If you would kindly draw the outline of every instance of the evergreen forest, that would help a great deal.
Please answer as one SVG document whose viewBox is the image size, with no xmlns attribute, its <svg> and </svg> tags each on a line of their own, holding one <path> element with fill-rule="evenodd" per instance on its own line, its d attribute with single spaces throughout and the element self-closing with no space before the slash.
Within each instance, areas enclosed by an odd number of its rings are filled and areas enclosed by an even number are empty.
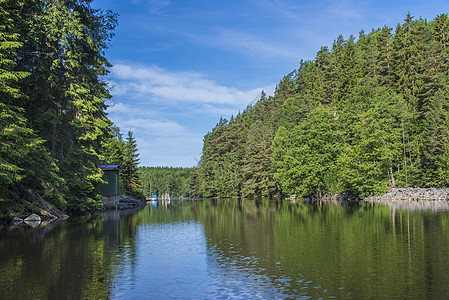
<svg viewBox="0 0 449 300">
<path fill-rule="evenodd" d="M 101 197 L 98 193 L 98 185 L 104 182 L 102 178 L 103 173 L 96 165 L 102 163 L 120 163 L 122 167 L 121 175 L 125 192 L 138 192 L 140 179 L 137 173 L 138 156 L 136 144 L 131 132 L 124 141 L 119 131 L 106 115 L 107 102 L 111 97 L 103 77 L 108 74 L 109 63 L 105 54 L 117 23 L 117 15 L 109 10 L 105 11 L 91 7 L 91 0 L 0 0 L 0 192 L 0 213 L 4 215 L 37 206 L 44 201 L 67 211 L 80 212 L 102 208 Z"/>
<path fill-rule="evenodd" d="M 148 199 L 152 194 L 156 194 L 160 197 L 165 194 L 167 194 L 171 197 L 190 197 L 190 190 L 192 174 L 193 169 L 191 168 L 156 167 L 141 167 L 139 170 L 141 181 L 142 194 Z"/>
<path fill-rule="evenodd" d="M 349 198 L 362 198 L 370 195 L 383 193 L 394 187 L 432 187 L 443 188 L 449 186 L 449 17 L 444 13 L 429 21 L 409 15 L 394 29 L 386 26 L 345 38 L 341 35 L 334 40 L 331 47 L 324 46 L 318 51 L 314 60 L 302 60 L 298 69 L 285 76 L 278 84 L 273 96 L 261 95 L 260 100 L 229 120 L 221 119 L 213 129 L 205 135 L 201 160 L 193 175 L 192 194 L 205 197 L 235 197 L 293 195 L 298 197 L 315 199 L 328 195 L 342 195 Z"/>
</svg>

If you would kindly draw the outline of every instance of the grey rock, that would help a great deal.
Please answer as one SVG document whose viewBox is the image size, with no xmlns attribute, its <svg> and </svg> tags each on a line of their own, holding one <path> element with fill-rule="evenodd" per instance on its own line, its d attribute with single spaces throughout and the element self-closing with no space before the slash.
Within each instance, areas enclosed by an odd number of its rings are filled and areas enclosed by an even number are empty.
<svg viewBox="0 0 449 300">
<path fill-rule="evenodd" d="M 118 209 L 122 210 L 127 209 L 140 207 L 145 205 L 146 203 L 147 202 L 137 199 L 127 196 L 120 196 L 119 198 L 119 202 Z"/>
<path fill-rule="evenodd" d="M 376 195 L 365 198 L 364 201 L 370 203 L 379 203 L 396 208 L 415 209 L 449 210 L 449 189 L 423 188 L 392 188 L 390 191 L 383 195 Z"/>
<path fill-rule="evenodd" d="M 38 221 L 24 221 L 24 223 L 28 225 L 33 228 L 34 228 L 40 225 L 42 223 Z"/>
<path fill-rule="evenodd" d="M 23 219 L 22 219 L 18 217 L 15 217 L 12 219 L 12 223 L 13 225 L 17 225 L 23 223 Z"/>
<path fill-rule="evenodd" d="M 41 217 L 36 214 L 32 213 L 34 214 L 32 214 L 26 218 L 25 219 L 24 221 L 29 222 L 41 222 Z"/>
</svg>

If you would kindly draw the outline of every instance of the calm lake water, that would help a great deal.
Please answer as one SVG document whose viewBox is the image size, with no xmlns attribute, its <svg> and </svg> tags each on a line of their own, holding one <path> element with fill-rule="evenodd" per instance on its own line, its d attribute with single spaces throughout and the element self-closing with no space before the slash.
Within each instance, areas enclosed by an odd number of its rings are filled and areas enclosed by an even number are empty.
<svg viewBox="0 0 449 300">
<path fill-rule="evenodd" d="M 0 229 L 0 299 L 150 299 L 183 298 L 207 299 L 234 298 L 241 299 L 324 298 L 383 299 L 387 298 L 410 299 L 449 299 L 449 219 L 447 211 L 416 211 L 392 209 L 381 205 L 373 206 L 306 205 L 287 201 L 261 200 L 190 200 L 172 201 L 170 209 L 160 200 L 157 207 L 151 204 L 135 212 L 110 212 L 97 216 L 70 219 L 59 224 L 33 228 L 25 224 Z"/>
</svg>

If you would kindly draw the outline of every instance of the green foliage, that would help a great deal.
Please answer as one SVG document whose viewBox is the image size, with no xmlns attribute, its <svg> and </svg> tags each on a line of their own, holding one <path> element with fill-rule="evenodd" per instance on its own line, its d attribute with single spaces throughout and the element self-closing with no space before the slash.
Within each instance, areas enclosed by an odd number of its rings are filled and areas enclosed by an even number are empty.
<svg viewBox="0 0 449 300">
<path fill-rule="evenodd" d="M 424 120 L 423 145 L 427 145 L 423 149 L 423 156 L 421 168 L 422 180 L 424 182 L 431 186 L 440 187 L 447 187 L 449 184 L 449 142 L 448 138 L 449 130 L 449 92 L 447 88 L 444 90 L 439 90 L 434 96 L 430 98 Z"/>
<path fill-rule="evenodd" d="M 273 143 L 273 161 L 276 167 L 275 177 L 279 181 L 283 191 L 302 197 L 305 196 L 320 197 L 325 194 L 332 194 L 339 191 L 339 169 L 336 162 L 343 148 L 343 134 L 339 129 L 335 114 L 329 109 L 319 105 L 317 108 L 310 112 L 304 120 L 290 131 L 287 131 L 283 126 L 279 129 Z"/>
<path fill-rule="evenodd" d="M 102 182 L 102 172 L 95 166 L 102 160 L 104 141 L 108 137 L 111 124 L 105 113 L 105 100 L 111 97 L 100 76 L 107 75 L 110 65 L 103 55 L 116 23 L 116 16 L 113 12 L 93 9 L 88 1 L 53 1 L 37 0 L 23 1 L 1 0 L 0 5 L 0 107 L 1 113 L 0 136 L 2 199 L 6 197 L 12 206 L 23 198 L 29 201 L 42 197 L 59 207 L 77 211 L 101 208 L 101 198 L 97 193 L 96 186 Z"/>
<path fill-rule="evenodd" d="M 137 147 L 137 143 L 133 135 L 132 131 L 128 131 L 128 135 L 125 143 L 124 144 L 124 149 L 123 158 L 120 167 L 120 181 L 127 195 L 133 196 L 138 198 L 142 198 L 140 191 L 141 179 L 139 173 L 138 174 L 139 155 Z"/>
<path fill-rule="evenodd" d="M 183 168 L 161 167 L 141 167 L 139 170 L 143 194 L 147 198 L 154 194 L 161 196 L 167 193 L 172 197 L 177 197 L 182 196 L 186 197 L 190 196 L 190 188 L 192 180 L 193 170 L 192 168 Z"/>
<path fill-rule="evenodd" d="M 276 131 L 280 123 L 282 103 L 273 97 L 267 97 L 263 91 L 259 100 L 253 106 L 248 106 L 246 110 L 230 120 L 221 119 L 214 129 L 204 137 L 204 142 L 202 158 L 194 177 L 194 184 L 192 191 L 193 196 L 214 197 L 268 196 L 277 195 L 278 187 L 274 178 L 274 167 L 271 161 L 271 144 Z M 279 89 L 279 93 L 283 92 L 288 93 L 290 79 L 286 77 L 284 90 Z"/>
<path fill-rule="evenodd" d="M 398 185 L 402 186 L 407 184 L 407 161 L 404 155 L 404 138 L 406 134 L 408 119 L 406 102 L 400 96 L 386 92 L 383 88 L 377 95 L 358 95 L 354 94 L 351 98 L 344 115 L 348 142 L 344 151 L 339 159 L 342 171 L 342 178 L 345 187 L 344 191 L 350 195 L 362 197 L 367 195 L 385 192 L 392 186 Z"/>
<path fill-rule="evenodd" d="M 120 189 L 121 193 L 138 198 L 143 198 L 141 191 L 141 177 L 139 174 L 138 167 L 139 163 L 137 143 L 133 135 L 133 131 L 129 131 L 126 140 L 123 140 L 122 133 L 121 135 L 120 130 L 117 126 L 113 125 L 110 128 L 110 134 L 105 140 L 103 146 L 105 150 L 102 163 L 107 164 L 120 164 L 120 170 L 119 175 Z"/>
<path fill-rule="evenodd" d="M 448 103 L 449 37 L 449 17 L 445 14 L 438 15 L 432 22 L 421 19 L 416 19 L 408 13 L 403 24 L 398 25 L 394 33 L 390 27 L 374 29 L 368 34 L 362 31 L 357 40 L 351 35 L 347 40 L 340 34 L 330 48 L 322 47 L 313 61 L 301 61 L 299 68 L 283 78 L 277 87 L 274 96 L 267 97 L 263 94 L 259 101 L 228 122 L 220 121 L 214 129 L 205 136 L 201 161 L 194 175 L 193 191 L 199 195 L 225 197 L 256 195 L 272 196 L 278 193 L 297 194 L 301 196 L 319 197 L 325 194 L 341 193 L 351 197 L 361 197 L 384 192 L 393 186 L 436 187 L 449 187 Z"/>
<path fill-rule="evenodd" d="M 21 90 L 21 83 L 30 73 L 19 70 L 17 62 L 19 55 L 18 51 L 23 46 L 15 24 L 21 24 L 22 20 L 18 14 L 18 10 L 23 3 L 14 1 L 2 1 L 0 14 L 0 120 L 0 212 L 4 214 L 11 210 L 18 201 L 34 201 L 34 193 L 45 195 L 48 201 L 62 208 L 67 204 L 55 191 L 56 187 L 61 184 L 61 178 L 57 175 L 58 169 L 50 155 L 43 145 L 44 141 L 30 128 L 24 115 L 24 109 L 17 104 L 28 97 Z"/>
</svg>

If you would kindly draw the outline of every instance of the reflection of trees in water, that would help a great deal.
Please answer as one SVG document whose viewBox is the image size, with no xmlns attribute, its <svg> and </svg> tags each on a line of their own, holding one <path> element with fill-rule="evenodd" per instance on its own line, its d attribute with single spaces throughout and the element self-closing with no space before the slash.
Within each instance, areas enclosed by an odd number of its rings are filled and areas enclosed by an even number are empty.
<svg viewBox="0 0 449 300">
<path fill-rule="evenodd" d="M 47 298 L 62 299 L 108 298 L 109 293 L 107 276 L 109 261 L 105 255 L 107 243 L 105 236 L 101 234 L 102 217 L 94 217 L 89 219 L 81 219 L 77 221 L 67 221 L 49 230 L 45 227 L 32 229 L 24 226 L 16 227 L 7 234 L 2 233 L 2 239 L 0 239 L 0 272 L 9 276 L 0 276 L 0 290 L 3 297 L 18 297 L 26 299 L 31 298 L 43 299 Z"/>
<path fill-rule="evenodd" d="M 449 293 L 447 284 L 449 264 L 449 216 L 444 213 L 392 210 L 388 207 L 361 205 L 351 207 L 335 205 L 307 205 L 286 201 L 235 199 L 209 200 L 196 201 L 184 200 L 172 200 L 170 209 L 162 204 L 156 207 L 149 205 L 135 213 L 109 212 L 105 214 L 88 218 L 72 219 L 56 226 L 32 229 L 23 224 L 0 232 L 0 271 L 8 276 L 0 276 L 0 291 L 2 296 L 20 294 L 20 297 L 54 298 L 107 298 L 111 296 L 112 282 L 128 267 L 134 275 L 136 256 L 136 236 L 142 226 L 152 226 L 171 223 L 198 222 L 202 224 L 207 243 L 207 258 L 209 267 L 218 273 L 212 275 L 212 283 L 232 289 L 234 285 L 242 291 L 255 292 L 263 290 L 274 297 L 286 295 L 310 295 L 315 298 L 326 296 L 365 298 L 403 297 L 408 298 L 442 298 Z"/>
<path fill-rule="evenodd" d="M 362 204 L 355 206 L 325 205 L 307 205 L 284 201 L 280 202 L 265 200 L 258 201 L 225 199 L 204 201 L 200 205 L 199 219 L 203 224 L 208 243 L 209 255 L 214 257 L 214 265 L 222 269 L 223 273 L 241 270 L 242 276 L 246 274 L 257 274 L 255 284 L 269 285 L 280 293 L 287 290 L 289 294 L 300 295 L 302 290 L 313 297 L 330 296 L 363 298 L 378 297 L 414 297 L 418 295 L 433 298 L 442 297 L 449 292 L 447 284 L 449 264 L 447 258 L 449 254 L 448 216 L 443 213 L 421 213 L 394 210 L 381 206 L 369 206 Z"/>
</svg>

